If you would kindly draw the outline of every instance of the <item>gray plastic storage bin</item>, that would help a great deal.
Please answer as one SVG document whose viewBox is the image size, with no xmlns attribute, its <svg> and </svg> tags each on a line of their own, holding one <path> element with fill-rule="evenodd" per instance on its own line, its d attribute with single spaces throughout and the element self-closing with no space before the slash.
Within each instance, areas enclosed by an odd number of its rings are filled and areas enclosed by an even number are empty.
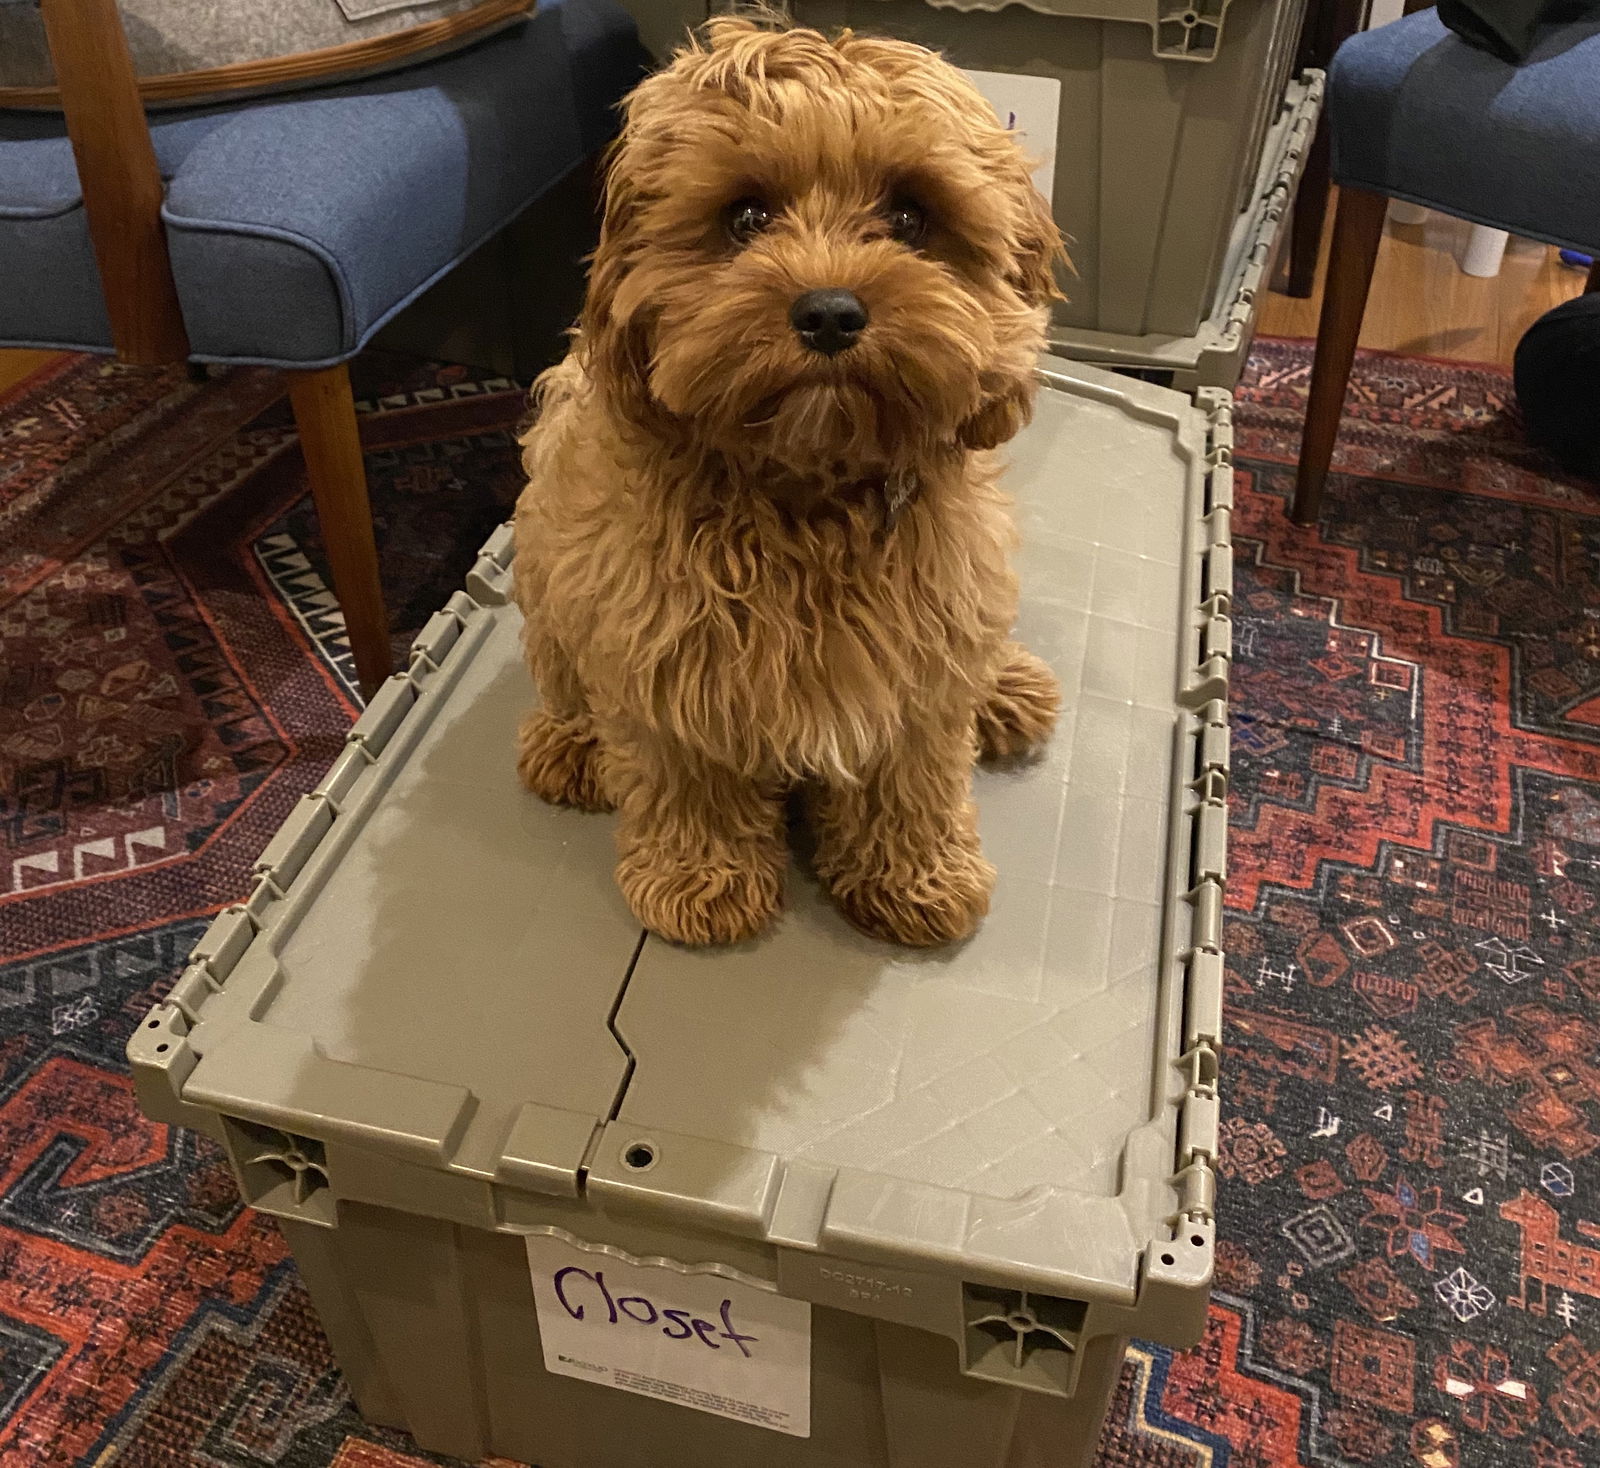
<svg viewBox="0 0 1600 1468">
<path fill-rule="evenodd" d="M 621 0 L 623 6 L 634 20 L 646 47 L 659 61 L 664 61 L 686 40 L 688 33 L 705 21 L 711 12 L 710 0 Z"/>
<path fill-rule="evenodd" d="M 1060 86 L 1054 138 L 1034 136 L 1049 111 L 1023 100 L 1018 118 L 1036 155 L 1053 146 L 1053 208 L 1069 240 L 1074 269 L 1060 280 L 1070 299 L 1055 309 L 1052 348 L 1070 356 L 1094 355 L 1118 363 L 1225 328 L 1238 260 L 1255 248 L 1263 165 L 1274 126 L 1305 94 L 1289 92 L 1290 76 L 1306 0 L 1031 0 L 1006 5 L 995 0 L 791 0 L 796 20 L 825 29 L 843 25 L 905 37 L 938 49 L 967 71 L 1043 77 Z"/>
<path fill-rule="evenodd" d="M 1000 874 L 992 913 L 975 939 L 951 951 L 910 952 L 857 936 L 798 868 L 781 925 L 764 940 L 714 952 L 681 950 L 641 935 L 613 884 L 610 819 L 542 805 L 516 783 L 513 734 L 531 694 L 506 591 L 511 540 L 504 529 L 352 731 L 347 749 L 262 854 L 250 899 L 222 914 L 128 1047 L 139 1095 L 151 1117 L 209 1132 L 229 1151 L 244 1198 L 279 1219 L 362 1412 L 469 1461 L 487 1453 L 565 1468 L 1086 1468 L 1130 1335 L 1185 1347 L 1200 1336 L 1212 1270 L 1231 577 L 1230 404 L 1066 364 L 1047 373 L 1034 425 L 1013 445 L 1026 640 L 1062 677 L 1061 727 L 1039 763 L 976 777 L 984 840 Z"/>
<path fill-rule="evenodd" d="M 1163 374 L 1160 380 L 1184 392 L 1209 387 L 1232 389 L 1239 380 L 1253 339 L 1263 293 L 1268 290 L 1286 234 L 1284 224 L 1294 200 L 1322 104 L 1325 78 L 1321 70 L 1309 70 L 1288 86 L 1283 110 L 1269 133 L 1250 208 L 1238 218 L 1225 260 L 1218 298 L 1196 333 L 1180 336 L 1154 334 L 1139 336 L 1056 326 L 1051 331 L 1051 350 L 1065 357 Z"/>
</svg>

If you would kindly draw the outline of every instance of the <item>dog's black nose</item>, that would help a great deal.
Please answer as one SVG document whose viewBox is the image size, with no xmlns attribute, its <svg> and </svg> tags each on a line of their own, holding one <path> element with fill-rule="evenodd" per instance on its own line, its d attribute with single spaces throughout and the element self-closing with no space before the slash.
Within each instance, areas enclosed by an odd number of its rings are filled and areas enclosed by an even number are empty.
<svg viewBox="0 0 1600 1468">
<path fill-rule="evenodd" d="M 840 288 L 826 288 L 807 291 L 795 300 L 790 311 L 791 324 L 806 346 L 830 357 L 854 345 L 868 323 L 868 312 L 854 292 Z"/>
</svg>

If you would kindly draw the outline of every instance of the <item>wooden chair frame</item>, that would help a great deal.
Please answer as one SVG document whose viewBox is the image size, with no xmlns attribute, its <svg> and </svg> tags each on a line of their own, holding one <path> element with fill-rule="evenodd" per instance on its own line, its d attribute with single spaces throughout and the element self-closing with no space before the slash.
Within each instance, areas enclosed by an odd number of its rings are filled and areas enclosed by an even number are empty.
<svg viewBox="0 0 1600 1468">
<path fill-rule="evenodd" d="M 1307 526 L 1317 521 L 1340 425 L 1349 380 L 1390 201 L 1385 194 L 1347 187 L 1340 190 L 1316 344 L 1305 426 L 1290 513 L 1296 523 Z M 1600 259 L 1592 264 L 1585 290 L 1600 291 Z"/>
<path fill-rule="evenodd" d="M 162 365 L 186 361 L 190 351 L 160 214 L 163 187 L 116 0 L 41 0 L 41 9 L 117 356 L 130 364 Z M 369 698 L 391 671 L 391 653 L 359 433 L 347 366 L 343 365 L 288 373 L 288 389 L 331 568 L 363 694 Z"/>
<path fill-rule="evenodd" d="M 1326 116 L 1319 119 L 1292 209 L 1285 294 L 1303 299 L 1312 295 L 1331 191 L 1331 146 Z M 1312 0 L 1304 22 L 1295 70 L 1314 68 L 1325 70 L 1343 40 L 1365 27 L 1372 0 Z"/>
</svg>

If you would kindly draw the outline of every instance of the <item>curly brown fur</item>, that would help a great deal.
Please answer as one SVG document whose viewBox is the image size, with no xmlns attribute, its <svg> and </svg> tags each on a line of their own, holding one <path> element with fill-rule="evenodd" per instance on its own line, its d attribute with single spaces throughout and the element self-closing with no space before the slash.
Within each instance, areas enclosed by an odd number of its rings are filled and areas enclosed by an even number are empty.
<svg viewBox="0 0 1600 1468">
<path fill-rule="evenodd" d="M 1038 753 L 1053 730 L 1059 710 L 1060 698 L 1058 682 L 1048 665 L 1023 647 L 1012 643 L 998 674 L 994 691 L 977 709 L 977 733 L 980 759 L 993 762 L 1017 761 Z"/>
<path fill-rule="evenodd" d="M 591 722 L 585 717 L 563 718 L 543 707 L 530 710 L 518 730 L 518 773 L 527 788 L 552 804 L 565 805 L 593 812 L 613 809 L 601 780 L 599 742 Z"/>
<path fill-rule="evenodd" d="M 819 872 L 853 922 L 883 937 L 927 945 L 968 935 L 986 911 L 994 874 L 980 853 L 969 783 L 974 747 L 1009 754 L 1046 737 L 1056 701 L 1048 670 L 1006 640 L 1016 606 L 1011 523 L 992 450 L 1027 422 L 1060 237 L 1015 143 L 967 80 L 932 53 L 907 43 L 722 20 L 633 94 L 608 174 L 603 232 L 573 353 L 537 385 L 538 421 L 523 439 L 529 484 L 517 505 L 515 595 L 526 616 L 524 646 L 543 704 L 522 726 L 520 771 L 531 788 L 552 801 L 618 809 L 619 884 L 646 926 L 683 943 L 730 941 L 757 933 L 779 909 L 784 873 L 783 800 L 797 784 L 809 789 Z M 851 289 L 871 315 L 856 345 L 830 358 L 805 347 L 788 321 L 791 303 L 807 289 Z M 730 205 L 759 198 L 770 221 L 754 236 L 730 236 Z M 897 237 L 892 222 L 909 201 L 927 216 L 922 238 Z M 890 485 L 916 486 L 902 509 Z"/>
</svg>

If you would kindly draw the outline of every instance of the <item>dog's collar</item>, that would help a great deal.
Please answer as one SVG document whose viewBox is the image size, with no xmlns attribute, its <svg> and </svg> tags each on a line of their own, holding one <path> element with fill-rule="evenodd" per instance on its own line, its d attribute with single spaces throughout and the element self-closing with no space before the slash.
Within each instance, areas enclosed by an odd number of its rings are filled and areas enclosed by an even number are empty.
<svg viewBox="0 0 1600 1468">
<path fill-rule="evenodd" d="M 771 483 L 771 489 L 799 513 L 803 514 L 828 504 L 830 500 L 866 506 L 876 503 L 880 510 L 882 532 L 892 531 L 906 510 L 922 491 L 921 479 L 913 469 L 900 469 L 888 473 L 852 479 L 831 480 L 811 478 L 785 483 L 781 478 Z"/>
</svg>

